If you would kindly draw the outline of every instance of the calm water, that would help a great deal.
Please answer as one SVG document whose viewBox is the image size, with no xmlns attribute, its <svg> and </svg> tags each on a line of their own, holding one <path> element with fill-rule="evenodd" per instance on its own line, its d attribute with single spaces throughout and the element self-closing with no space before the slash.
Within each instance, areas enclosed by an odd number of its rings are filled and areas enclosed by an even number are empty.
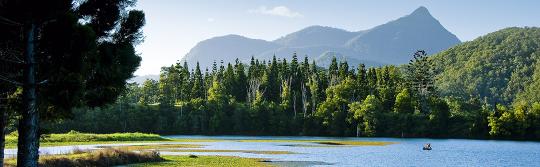
<svg viewBox="0 0 540 167">
<path fill-rule="evenodd" d="M 311 144 L 313 143 L 269 142 L 241 142 L 231 141 L 209 142 L 199 142 L 195 143 L 207 145 L 203 149 L 236 150 L 286 151 L 294 152 L 299 154 L 273 155 L 229 152 L 223 153 L 206 153 L 200 152 L 190 153 L 168 152 L 160 152 L 165 155 L 182 155 L 186 154 L 205 155 L 226 155 L 257 158 L 265 158 L 275 161 L 303 161 L 308 162 L 312 161 L 329 163 L 332 165 L 314 165 L 317 166 L 540 166 L 540 142 L 508 141 L 474 140 L 456 139 L 405 139 L 383 138 L 335 138 L 313 137 L 262 137 L 240 136 L 165 136 L 171 138 L 235 139 L 291 139 L 314 140 L 324 139 L 337 140 L 389 141 L 399 143 L 385 146 L 328 147 L 301 147 L 289 146 L 292 144 Z M 85 146 L 76 146 L 46 147 L 39 150 L 44 154 L 54 154 L 65 153 L 75 148 L 85 149 L 94 148 L 99 145 L 87 145 Z M 424 143 L 431 143 L 433 150 L 429 151 L 421 150 Z M 17 151 L 13 149 L 5 150 L 7 154 L 12 154 Z M 109 144 L 109 146 L 117 145 L 119 144 Z"/>
<path fill-rule="evenodd" d="M 540 142 L 506 141 L 476 140 L 452 139 L 405 139 L 383 138 L 333 138 L 311 137 L 244 137 L 218 136 L 210 138 L 223 139 L 304 139 L 309 140 L 313 139 L 350 140 L 389 141 L 399 143 L 385 146 L 332 147 L 300 147 L 282 146 L 293 144 L 291 143 L 264 143 L 232 142 L 234 141 L 209 143 L 204 149 L 260 150 L 289 151 L 301 154 L 269 155 L 238 153 L 192 153 L 198 155 L 236 155 L 246 157 L 269 158 L 276 161 L 320 161 L 334 164 L 330 166 L 540 166 Z M 171 138 L 209 138 L 206 136 L 167 136 Z M 424 143 L 431 143 L 433 150 L 429 151 L 421 150 Z"/>
</svg>

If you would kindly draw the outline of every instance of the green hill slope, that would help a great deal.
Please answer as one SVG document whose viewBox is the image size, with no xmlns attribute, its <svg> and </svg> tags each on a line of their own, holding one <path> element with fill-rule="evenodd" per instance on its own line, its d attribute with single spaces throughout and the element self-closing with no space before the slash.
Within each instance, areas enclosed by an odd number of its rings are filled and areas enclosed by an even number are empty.
<svg viewBox="0 0 540 167">
<path fill-rule="evenodd" d="M 436 84 L 439 89 L 441 95 L 462 97 L 466 99 L 473 97 L 486 98 L 491 103 L 511 104 L 517 100 L 524 100 L 529 102 L 536 101 L 540 101 L 540 28 L 507 28 L 486 35 L 469 42 L 465 42 L 433 56 L 434 61 L 436 64 L 438 74 Z"/>
</svg>

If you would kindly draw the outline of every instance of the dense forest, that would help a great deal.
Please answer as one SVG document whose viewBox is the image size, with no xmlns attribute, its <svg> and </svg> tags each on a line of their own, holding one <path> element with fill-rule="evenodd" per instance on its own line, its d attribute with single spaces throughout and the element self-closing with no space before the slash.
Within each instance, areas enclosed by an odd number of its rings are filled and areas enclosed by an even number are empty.
<svg viewBox="0 0 540 167">
<path fill-rule="evenodd" d="M 538 66 L 530 65 L 538 62 L 539 30 L 535 28 L 509 28 L 457 46 L 429 58 L 424 51 L 418 51 L 411 56 L 411 62 L 405 65 L 367 68 L 362 64 L 356 66 L 333 59 L 328 69 L 321 68 L 306 58 L 299 60 L 293 54 L 290 63 L 287 59 L 263 61 L 252 58 L 248 65 L 238 61 L 232 64 L 215 63 L 211 69 L 202 70 L 198 65 L 194 68 L 180 62 L 162 69 L 159 81 L 147 80 L 142 85 L 130 84 L 125 92 L 113 106 L 99 108 L 81 108 L 74 110 L 74 120 L 66 119 L 50 121 L 44 126 L 55 133 L 73 130 L 88 132 L 105 133 L 122 131 L 129 132 L 135 131 L 165 134 L 193 134 L 290 135 L 424 137 L 485 138 L 524 139 L 540 139 L 540 102 L 526 94 L 537 89 L 532 88 L 538 79 Z M 496 55 L 501 58 L 476 58 L 480 55 Z M 515 84 L 521 84 L 517 90 L 509 90 Z M 536 73 L 533 77 L 527 76 L 527 71 Z M 506 91 L 515 91 L 507 96 Z M 484 90 L 492 90 L 489 95 Z M 509 80 L 499 76 L 508 76 Z"/>
</svg>

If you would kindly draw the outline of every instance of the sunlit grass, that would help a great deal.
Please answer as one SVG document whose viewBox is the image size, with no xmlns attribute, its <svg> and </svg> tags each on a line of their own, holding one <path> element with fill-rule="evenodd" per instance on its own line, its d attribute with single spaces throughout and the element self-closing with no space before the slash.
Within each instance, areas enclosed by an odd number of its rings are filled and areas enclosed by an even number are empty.
<svg viewBox="0 0 540 167">
<path fill-rule="evenodd" d="M 245 158 L 229 156 L 199 156 L 196 158 L 191 158 L 188 156 L 162 156 L 167 161 L 161 162 L 147 163 L 127 165 L 133 167 L 153 167 L 166 166 L 189 167 L 194 166 L 217 167 L 225 167 L 223 166 L 232 167 L 238 167 L 242 166 L 251 167 L 268 167 L 273 166 L 263 162 L 262 163 L 263 159 L 249 158 Z"/>
<path fill-rule="evenodd" d="M 155 134 L 137 133 L 122 133 L 102 134 L 82 133 L 74 131 L 70 131 L 72 132 L 61 134 L 47 134 L 40 137 L 40 142 L 44 143 L 67 142 L 83 142 L 106 141 L 170 141 L 170 139 L 164 138 L 159 135 Z M 17 144 L 18 133 L 16 131 L 6 135 L 6 144 Z"/>
<path fill-rule="evenodd" d="M 137 145 L 115 146 L 111 146 L 113 147 L 105 146 L 99 148 L 110 148 L 126 150 L 135 151 L 154 151 L 177 152 L 239 152 L 243 153 L 262 154 L 295 154 L 295 153 L 287 151 L 269 151 L 247 150 L 221 150 L 199 149 L 191 149 L 194 148 L 201 148 L 205 145 L 193 144 L 151 144 L 147 145 Z"/>
<path fill-rule="evenodd" d="M 204 146 L 205 145 L 195 144 L 151 144 L 147 145 L 136 145 L 116 146 L 111 147 L 107 146 L 100 147 L 102 148 L 111 148 L 127 150 L 153 150 L 166 149 L 185 148 L 200 148 Z"/>
<path fill-rule="evenodd" d="M 41 137 L 40 142 L 40 146 L 45 147 L 59 146 L 78 145 L 110 144 L 133 143 L 151 143 L 174 142 L 213 142 L 222 141 L 224 140 L 208 139 L 174 139 L 166 138 L 156 134 L 136 133 L 122 133 L 102 134 L 82 133 L 74 131 L 68 133 L 62 134 L 49 134 Z M 16 132 L 6 135 L 6 148 L 17 148 L 17 139 L 18 135 Z"/>
<path fill-rule="evenodd" d="M 153 162 L 164 161 L 157 152 L 151 152 L 147 151 L 141 152 L 134 152 L 125 150 L 113 149 L 102 149 L 100 150 L 95 150 L 87 151 L 75 150 L 73 154 L 51 155 L 41 155 L 39 159 L 39 166 L 45 167 L 64 166 L 110 166 L 130 164 L 137 163 L 149 162 Z M 17 165 L 16 158 L 10 158 L 5 160 L 4 166 L 8 166 L 9 167 Z"/>
</svg>

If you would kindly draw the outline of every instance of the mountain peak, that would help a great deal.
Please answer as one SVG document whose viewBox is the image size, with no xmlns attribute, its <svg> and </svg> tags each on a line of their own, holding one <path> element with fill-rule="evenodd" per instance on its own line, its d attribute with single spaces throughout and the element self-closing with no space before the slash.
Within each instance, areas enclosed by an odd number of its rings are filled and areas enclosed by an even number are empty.
<svg viewBox="0 0 540 167">
<path fill-rule="evenodd" d="M 420 6 L 420 7 L 413 11 L 409 16 L 430 16 L 431 18 L 431 15 L 427 8 L 423 6 Z"/>
<path fill-rule="evenodd" d="M 429 12 L 425 7 L 420 6 L 410 14 L 389 22 L 364 31 L 352 32 L 346 30 L 324 26 L 315 25 L 307 27 L 298 31 L 288 34 L 272 41 L 257 40 L 234 35 L 224 36 L 227 38 L 213 38 L 198 44 L 185 56 L 185 60 L 192 64 L 198 61 L 203 65 L 210 66 L 214 60 L 223 60 L 226 62 L 233 62 L 237 56 L 240 60 L 248 60 L 253 56 L 257 58 L 269 60 L 274 55 L 280 58 L 287 58 L 295 52 L 299 55 L 306 55 L 312 58 L 316 58 L 320 55 L 328 55 L 326 60 L 331 60 L 332 57 L 339 53 L 344 57 L 351 61 L 355 59 L 365 63 L 369 62 L 376 62 L 379 64 L 401 64 L 408 63 L 410 59 L 410 54 L 418 49 L 422 49 L 428 51 L 428 53 L 436 53 L 443 50 L 460 43 L 459 39 L 443 27 Z"/>
</svg>

